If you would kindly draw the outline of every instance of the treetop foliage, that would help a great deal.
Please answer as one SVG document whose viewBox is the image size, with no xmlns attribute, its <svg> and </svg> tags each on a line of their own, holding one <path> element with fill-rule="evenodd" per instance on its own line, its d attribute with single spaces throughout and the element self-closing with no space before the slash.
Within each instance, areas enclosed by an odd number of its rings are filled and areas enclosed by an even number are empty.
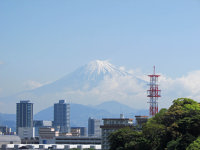
<svg viewBox="0 0 200 150">
<path fill-rule="evenodd" d="M 152 150 L 182 150 L 186 149 L 188 150 L 198 148 L 200 147 L 200 104 L 192 99 L 186 98 L 179 98 L 174 100 L 172 105 L 167 109 L 162 109 L 153 117 L 148 120 L 143 126 L 141 131 L 137 131 L 130 128 L 121 129 L 115 132 L 110 135 L 110 145 L 112 150 L 116 150 L 120 149 L 127 150 L 143 150 L 147 149 Z"/>
</svg>

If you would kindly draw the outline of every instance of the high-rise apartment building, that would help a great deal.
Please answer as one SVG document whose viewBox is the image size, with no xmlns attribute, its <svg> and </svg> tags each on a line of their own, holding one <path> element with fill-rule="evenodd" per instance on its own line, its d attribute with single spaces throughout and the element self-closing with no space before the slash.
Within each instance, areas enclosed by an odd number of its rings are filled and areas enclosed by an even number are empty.
<svg viewBox="0 0 200 150">
<path fill-rule="evenodd" d="M 18 135 L 18 129 L 22 127 L 27 127 L 25 128 L 29 127 L 32 128 L 33 126 L 33 103 L 29 103 L 31 102 L 28 100 L 24 100 L 20 101 L 20 103 L 17 103 L 16 106 L 16 131 Z"/>
<path fill-rule="evenodd" d="M 68 102 L 67 104 L 65 100 L 59 100 L 59 103 L 55 103 L 54 106 L 54 126 L 57 130 L 58 128 L 60 132 L 68 132 L 69 134 L 70 130 L 70 105 Z"/>
<path fill-rule="evenodd" d="M 95 119 L 90 117 L 88 120 L 88 136 L 97 136 L 97 137 L 101 136 L 101 130 L 100 126 L 101 124 L 101 120 Z"/>
</svg>

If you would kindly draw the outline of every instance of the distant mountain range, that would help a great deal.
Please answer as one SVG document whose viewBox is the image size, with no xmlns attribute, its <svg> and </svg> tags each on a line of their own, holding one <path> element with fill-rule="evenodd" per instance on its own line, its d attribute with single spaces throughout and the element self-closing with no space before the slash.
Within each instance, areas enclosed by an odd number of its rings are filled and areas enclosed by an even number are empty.
<svg viewBox="0 0 200 150">
<path fill-rule="evenodd" d="M 148 115 L 148 110 L 136 110 L 128 106 L 115 101 L 110 101 L 94 106 L 89 106 L 78 104 L 71 103 L 70 105 L 71 113 L 71 126 L 82 126 L 87 127 L 88 122 L 88 118 L 91 117 L 98 119 L 107 118 L 112 117 L 117 118 L 119 117 L 121 113 L 123 113 L 125 117 L 134 118 L 135 115 Z M 41 111 L 34 115 L 34 120 L 53 120 L 53 106 L 50 107 Z M 8 127 L 12 127 L 12 129 L 15 129 L 15 118 L 16 118 L 14 114 L 0 114 L 0 125 L 7 125 Z"/>
<path fill-rule="evenodd" d="M 108 101 L 110 102 L 105 102 L 99 105 L 93 106 L 89 106 L 78 104 L 73 104 L 75 103 L 70 104 L 71 116 L 71 126 L 86 126 L 87 128 L 87 122 L 89 117 L 92 117 L 98 119 L 107 118 L 112 117 L 117 118 L 121 115 L 119 114 L 123 114 L 126 116 L 124 117 L 134 118 L 135 115 L 148 115 L 148 110 L 136 110 L 126 105 L 122 104 L 118 102 L 112 101 Z M 35 114 L 34 119 L 37 120 L 53 120 L 53 106 L 46 109 L 39 112 L 40 113 Z M 111 106 L 112 108 L 112 109 L 110 108 Z"/>
<path fill-rule="evenodd" d="M 3 126 L 7 126 L 11 128 L 12 128 L 13 131 L 15 131 L 16 127 L 16 115 L 14 114 L 8 114 L 0 113 L 0 125 Z"/>
</svg>

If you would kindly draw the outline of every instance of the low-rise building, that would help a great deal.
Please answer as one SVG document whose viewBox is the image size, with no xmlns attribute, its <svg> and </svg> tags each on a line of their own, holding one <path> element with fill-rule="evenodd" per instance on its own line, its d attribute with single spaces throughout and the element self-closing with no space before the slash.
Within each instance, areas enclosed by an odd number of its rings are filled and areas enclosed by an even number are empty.
<svg viewBox="0 0 200 150">
<path fill-rule="evenodd" d="M 33 137 L 35 137 L 35 128 L 31 127 L 18 127 L 18 136 L 22 139 L 28 138 L 29 139 Z"/>
<path fill-rule="evenodd" d="M 16 133 L 11 131 L 11 128 L 10 128 L 6 126 L 0 126 L 0 135 L 15 135 Z"/>
<path fill-rule="evenodd" d="M 76 129 L 72 129 L 71 127 L 71 132 L 72 136 L 80 136 L 81 132 L 82 131 L 78 128 Z"/>
<path fill-rule="evenodd" d="M 87 128 L 85 127 L 71 127 L 71 129 L 80 129 L 80 136 L 87 136 Z"/>
<path fill-rule="evenodd" d="M 21 149 L 32 150 L 36 149 L 37 150 L 47 150 L 51 149 L 56 150 L 65 150 L 80 149 L 80 150 L 87 149 L 101 150 L 101 146 L 99 143 L 98 145 L 92 144 L 88 145 L 87 143 L 87 145 L 83 144 L 82 145 L 78 144 L 65 144 L 67 145 L 61 144 L 3 144 L 1 148 L 0 149 L 3 150 L 16 150 Z"/>
<path fill-rule="evenodd" d="M 113 132 L 121 128 L 127 127 L 130 126 L 128 127 L 133 127 L 133 119 L 128 118 L 124 118 L 123 115 L 120 115 L 120 118 L 105 118 L 101 119 L 103 120 L 103 125 L 101 126 L 102 130 L 102 140 L 101 142 L 102 146 L 102 150 L 109 150 L 110 146 L 109 145 L 108 136 Z"/>
<path fill-rule="evenodd" d="M 148 121 L 148 116 L 135 116 L 136 120 L 136 129 L 141 130 L 142 129 L 142 125 Z"/>
<path fill-rule="evenodd" d="M 101 120 L 90 117 L 89 116 L 88 123 L 88 136 L 99 136 L 100 138 L 101 134 L 101 130 L 100 126 L 101 124 Z"/>
<path fill-rule="evenodd" d="M 0 126 L 0 131 L 3 135 L 7 135 L 7 134 L 11 133 L 11 128 L 9 128 L 6 126 Z"/>
<path fill-rule="evenodd" d="M 39 128 L 39 143 L 42 144 L 54 144 L 55 142 L 55 137 L 59 136 L 59 131 L 55 131 L 55 129 L 51 127 L 42 127 L 44 128 Z"/>
<path fill-rule="evenodd" d="M 21 144 L 21 140 L 19 136 L 13 135 L 0 135 L 0 147 L 4 144 Z"/>
<path fill-rule="evenodd" d="M 37 136 L 38 138 L 39 134 L 39 128 L 44 127 L 52 127 L 52 121 L 40 120 L 34 120 L 33 123 L 33 127 L 35 127 L 35 136 Z"/>
<path fill-rule="evenodd" d="M 70 136 L 59 136 L 55 138 L 55 143 L 58 144 L 92 144 L 96 145 L 96 144 L 98 145 L 99 144 L 100 146 L 101 142 L 101 137 L 84 137 L 80 136 L 82 137 Z"/>
<path fill-rule="evenodd" d="M 39 144 L 39 137 L 31 137 L 33 138 L 29 138 L 21 139 L 21 144 Z"/>
</svg>

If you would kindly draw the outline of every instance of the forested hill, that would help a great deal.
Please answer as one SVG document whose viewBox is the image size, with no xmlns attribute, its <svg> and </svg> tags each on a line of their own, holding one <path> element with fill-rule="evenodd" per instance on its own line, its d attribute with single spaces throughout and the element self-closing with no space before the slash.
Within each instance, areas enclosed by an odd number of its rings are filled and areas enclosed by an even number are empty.
<svg viewBox="0 0 200 150">
<path fill-rule="evenodd" d="M 148 120 L 148 122 L 143 125 L 142 131 L 138 131 L 127 128 L 121 129 L 113 133 L 110 137 L 110 143 L 111 149 L 135 150 L 200 150 L 200 104 L 192 99 L 184 98 L 180 98 L 173 101 L 173 103 L 167 111 L 167 109 L 163 109 L 157 114 L 153 117 Z"/>
</svg>

